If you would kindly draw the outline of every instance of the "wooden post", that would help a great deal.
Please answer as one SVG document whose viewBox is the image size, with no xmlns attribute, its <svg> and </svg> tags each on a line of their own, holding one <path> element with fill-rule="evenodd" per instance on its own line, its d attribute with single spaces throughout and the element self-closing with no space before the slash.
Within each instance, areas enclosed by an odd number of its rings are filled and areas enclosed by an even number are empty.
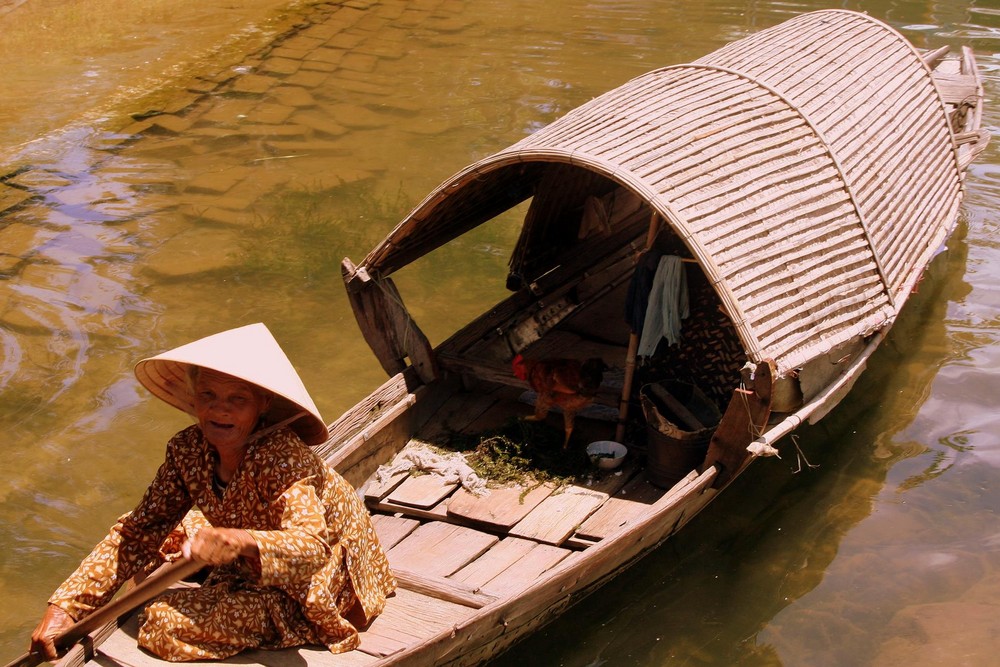
<svg viewBox="0 0 1000 667">
<path fill-rule="evenodd" d="M 770 415 L 775 371 L 773 361 L 768 360 L 756 365 L 752 386 L 735 389 L 728 407 L 710 441 L 706 460 L 701 470 L 717 464 L 720 470 L 713 484 L 713 488 L 721 488 L 734 478 L 752 458 L 747 448 L 766 428 Z"/>
<path fill-rule="evenodd" d="M 375 279 L 362 268 L 358 268 L 346 257 L 342 263 L 342 274 L 347 290 L 348 297 L 362 334 L 382 366 L 390 377 L 405 370 L 407 356 L 423 383 L 429 383 L 438 377 L 438 370 L 430 342 L 409 315 L 395 286 L 389 278 Z"/>
<path fill-rule="evenodd" d="M 631 332 L 629 338 L 629 344 L 626 355 L 624 380 L 619 409 L 619 417 L 615 437 L 616 441 L 623 442 L 625 431 L 632 386 L 634 376 L 639 338 L 639 332 Z M 659 230 L 659 217 L 657 212 L 653 211 L 650 219 L 646 242 L 643 253 L 651 249 Z"/>
</svg>

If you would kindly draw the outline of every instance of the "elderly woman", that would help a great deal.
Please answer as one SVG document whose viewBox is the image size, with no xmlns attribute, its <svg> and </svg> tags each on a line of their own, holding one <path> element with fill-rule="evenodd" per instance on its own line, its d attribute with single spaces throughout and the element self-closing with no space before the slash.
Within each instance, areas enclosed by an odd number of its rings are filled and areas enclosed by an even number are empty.
<svg viewBox="0 0 1000 667">
<path fill-rule="evenodd" d="M 358 628 L 380 613 L 395 583 L 365 507 L 352 487 L 307 446 L 324 443 L 328 431 L 293 367 L 265 326 L 259 323 L 214 335 L 141 362 L 135 367 L 139 381 L 156 396 L 194 416 L 198 422 L 175 435 L 167 445 L 166 458 L 139 504 L 119 521 L 80 566 L 51 596 L 47 611 L 32 636 L 32 650 L 54 659 L 53 639 L 67 627 L 109 601 L 119 587 L 133 575 L 150 570 L 179 546 L 184 555 L 215 566 L 202 586 L 171 591 L 150 603 L 141 617 L 139 645 L 170 661 L 222 659 L 248 648 L 274 649 L 305 644 L 322 644 L 337 653 L 359 646 Z"/>
</svg>

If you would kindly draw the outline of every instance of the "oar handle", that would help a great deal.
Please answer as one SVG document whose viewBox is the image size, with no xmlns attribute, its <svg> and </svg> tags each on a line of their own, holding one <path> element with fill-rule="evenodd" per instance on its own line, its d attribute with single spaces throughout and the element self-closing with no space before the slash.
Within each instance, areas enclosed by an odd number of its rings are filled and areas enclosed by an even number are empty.
<svg viewBox="0 0 1000 667">
<path fill-rule="evenodd" d="M 120 597 L 67 628 L 53 639 L 56 648 L 61 651 L 68 649 L 87 635 L 100 627 L 130 611 L 164 591 L 178 581 L 200 570 L 206 564 L 190 559 L 182 559 L 161 567 L 140 583 Z M 7 667 L 33 667 L 45 661 L 45 657 L 30 651 L 4 666 Z"/>
<path fill-rule="evenodd" d="M 8 663 L 5 667 L 33 667 L 45 661 L 43 657 L 35 653 L 28 652 L 23 654 L 14 660 Z"/>
</svg>

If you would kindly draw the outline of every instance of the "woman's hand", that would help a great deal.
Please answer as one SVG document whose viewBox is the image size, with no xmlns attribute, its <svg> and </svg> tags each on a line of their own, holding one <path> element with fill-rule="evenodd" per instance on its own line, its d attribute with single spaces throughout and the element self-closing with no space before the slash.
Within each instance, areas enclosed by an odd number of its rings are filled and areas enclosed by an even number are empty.
<svg viewBox="0 0 1000 667">
<path fill-rule="evenodd" d="M 186 541 L 181 548 L 184 556 L 214 566 L 229 564 L 241 556 L 248 557 L 257 557 L 259 553 L 257 544 L 246 530 L 229 528 L 217 528 L 208 526 L 198 531 L 192 539 Z"/>
<path fill-rule="evenodd" d="M 54 644 L 55 638 L 75 623 L 74 619 L 58 606 L 49 604 L 43 618 L 32 634 L 30 651 L 44 657 L 49 661 L 54 661 L 58 659 L 58 652 Z"/>
</svg>

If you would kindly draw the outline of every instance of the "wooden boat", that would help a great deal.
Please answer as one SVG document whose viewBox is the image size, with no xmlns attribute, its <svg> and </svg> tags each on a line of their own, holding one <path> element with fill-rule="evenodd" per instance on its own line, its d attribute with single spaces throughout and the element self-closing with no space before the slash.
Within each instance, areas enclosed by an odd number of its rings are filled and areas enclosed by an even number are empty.
<svg viewBox="0 0 1000 667">
<path fill-rule="evenodd" d="M 694 62 L 652 71 L 584 105 L 527 138 L 462 170 L 431 193 L 359 264 L 344 260 L 343 277 L 361 328 L 390 379 L 333 424 L 323 454 L 364 494 L 400 584 L 384 613 L 363 631 L 360 650 L 337 656 L 315 647 L 239 656 L 239 663 L 333 665 L 471 665 L 486 661 L 553 618 L 678 531 L 756 458 L 776 451 L 779 441 L 804 421 L 821 419 L 848 392 L 956 224 L 966 168 L 988 142 L 980 123 L 983 96 L 972 52 L 918 51 L 894 30 L 864 14 L 837 10 L 809 13 L 743 39 Z M 531 411 L 521 400 L 528 386 L 510 371 L 516 353 L 533 358 L 600 356 L 610 368 L 597 401 L 593 417 L 579 415 L 567 458 L 592 440 L 623 440 L 630 450 L 620 470 L 562 484 L 518 481 L 478 495 L 413 452 L 461 434 L 476 437 Z M 509 297 L 433 348 L 405 307 L 390 275 L 451 240 L 529 199 L 522 230 L 510 262 Z M 679 257 L 691 315 L 681 323 L 680 341 L 636 358 L 639 338 L 621 316 L 638 266 L 653 251 Z M 142 665 L 159 662 L 135 648 L 135 620 L 114 631 L 96 650 L 102 665 Z M 695 459 L 670 468 L 688 438 L 701 443 Z M 700 399 L 716 417 L 684 416 Z M 660 414 L 675 432 L 649 427 L 647 416 Z M 646 389 L 666 395 L 665 403 L 644 405 Z M 79 664 L 84 651 L 76 650 L 62 664 Z"/>
</svg>

